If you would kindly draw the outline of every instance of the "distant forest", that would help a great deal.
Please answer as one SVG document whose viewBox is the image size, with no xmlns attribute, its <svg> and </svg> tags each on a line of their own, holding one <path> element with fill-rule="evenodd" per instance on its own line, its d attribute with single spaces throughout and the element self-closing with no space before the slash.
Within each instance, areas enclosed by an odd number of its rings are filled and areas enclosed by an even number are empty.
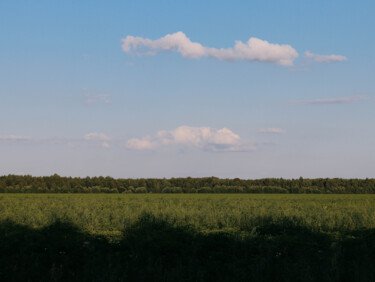
<svg viewBox="0 0 375 282">
<path fill-rule="evenodd" d="M 354 179 L 328 178 L 306 179 L 301 177 L 297 179 L 269 178 L 250 180 L 246 180 L 237 178 L 231 179 L 222 179 L 214 177 L 194 178 L 189 177 L 185 178 L 176 178 L 164 179 L 151 178 L 129 179 L 115 179 L 111 177 L 87 177 L 83 178 L 73 177 L 63 177 L 56 174 L 51 176 L 39 177 L 35 177 L 28 175 L 21 176 L 17 175 L 0 176 L 0 193 L 287 193 L 294 194 L 317 193 L 330 194 L 328 193 L 342 194 L 346 193 L 351 194 L 371 194 L 375 193 L 375 179 Z"/>
</svg>

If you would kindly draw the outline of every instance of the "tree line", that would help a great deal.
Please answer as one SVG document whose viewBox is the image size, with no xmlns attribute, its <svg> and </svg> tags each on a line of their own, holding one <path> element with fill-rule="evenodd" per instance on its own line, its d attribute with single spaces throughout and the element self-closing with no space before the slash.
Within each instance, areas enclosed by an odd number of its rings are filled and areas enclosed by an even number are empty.
<svg viewBox="0 0 375 282">
<path fill-rule="evenodd" d="M 233 179 L 223 179 L 215 177 L 191 178 L 193 177 L 179 178 L 161 178 L 117 179 L 110 177 L 63 177 L 56 174 L 51 176 L 35 177 L 28 175 L 14 175 L 0 176 L 0 193 L 289 193 L 293 194 L 312 193 L 358 194 L 375 193 L 375 179 L 355 179 L 327 178 L 305 179 L 301 177 L 297 179 L 269 178 L 251 180 L 235 178 Z"/>
</svg>

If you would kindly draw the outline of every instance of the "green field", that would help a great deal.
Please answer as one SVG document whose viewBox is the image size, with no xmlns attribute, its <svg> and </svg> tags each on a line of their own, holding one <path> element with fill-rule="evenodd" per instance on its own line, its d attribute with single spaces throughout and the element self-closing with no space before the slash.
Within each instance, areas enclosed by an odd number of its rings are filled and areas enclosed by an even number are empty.
<svg viewBox="0 0 375 282">
<path fill-rule="evenodd" d="M 213 195 L 209 194 L 199 195 L 190 194 L 184 195 L 151 195 L 73 194 L 1 194 L 0 199 L 0 220 L 10 220 L 16 223 L 36 228 L 43 227 L 52 223 L 57 220 L 68 221 L 93 234 L 121 234 L 126 227 L 136 222 L 141 214 L 150 213 L 177 226 L 191 226 L 203 232 L 216 231 L 235 231 L 248 230 L 264 223 L 281 223 L 286 219 L 290 219 L 296 224 L 305 226 L 313 231 L 336 232 L 342 232 L 351 231 L 363 228 L 375 228 L 375 195 L 316 195 L 226 194 Z"/>
<path fill-rule="evenodd" d="M 286 195 L 264 194 L 145 194 L 141 195 L 117 194 L 0 194 L 0 250 L 3 255 L 0 264 L 0 280 L 23 280 L 30 275 L 30 280 L 93 280 L 98 276 L 100 280 L 179 281 L 212 281 L 217 279 L 231 281 L 248 281 L 252 279 L 258 281 L 347 281 L 374 281 L 375 275 L 375 195 Z"/>
</svg>

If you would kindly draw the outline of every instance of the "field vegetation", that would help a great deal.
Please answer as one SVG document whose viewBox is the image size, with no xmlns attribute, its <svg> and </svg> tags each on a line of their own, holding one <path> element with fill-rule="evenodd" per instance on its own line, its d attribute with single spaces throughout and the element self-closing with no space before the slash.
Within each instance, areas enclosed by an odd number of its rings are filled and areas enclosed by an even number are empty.
<svg viewBox="0 0 375 282">
<path fill-rule="evenodd" d="M 65 194 L 0 194 L 0 281 L 47 280 L 66 281 L 270 281 L 375 281 L 375 195 L 280 195 L 246 194 Z"/>
</svg>

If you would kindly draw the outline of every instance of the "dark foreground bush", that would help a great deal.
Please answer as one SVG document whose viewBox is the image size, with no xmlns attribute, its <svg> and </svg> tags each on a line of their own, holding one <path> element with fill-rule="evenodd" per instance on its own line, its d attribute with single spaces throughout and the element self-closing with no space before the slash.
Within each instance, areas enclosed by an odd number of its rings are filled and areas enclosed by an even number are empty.
<svg viewBox="0 0 375 282">
<path fill-rule="evenodd" d="M 112 242 L 103 237 L 91 235 L 81 231 L 70 223 L 57 222 L 43 229 L 33 229 L 4 221 L 0 225 L 0 281 L 7 281 L 375 281 L 375 230 L 359 230 L 349 234 L 336 235 L 313 232 L 288 220 L 278 224 L 273 224 L 266 220 L 255 230 L 245 230 L 241 233 L 219 232 L 205 234 L 189 227 L 176 227 L 169 223 L 146 214 L 141 217 L 137 223 L 125 230 L 123 240 Z"/>
</svg>

